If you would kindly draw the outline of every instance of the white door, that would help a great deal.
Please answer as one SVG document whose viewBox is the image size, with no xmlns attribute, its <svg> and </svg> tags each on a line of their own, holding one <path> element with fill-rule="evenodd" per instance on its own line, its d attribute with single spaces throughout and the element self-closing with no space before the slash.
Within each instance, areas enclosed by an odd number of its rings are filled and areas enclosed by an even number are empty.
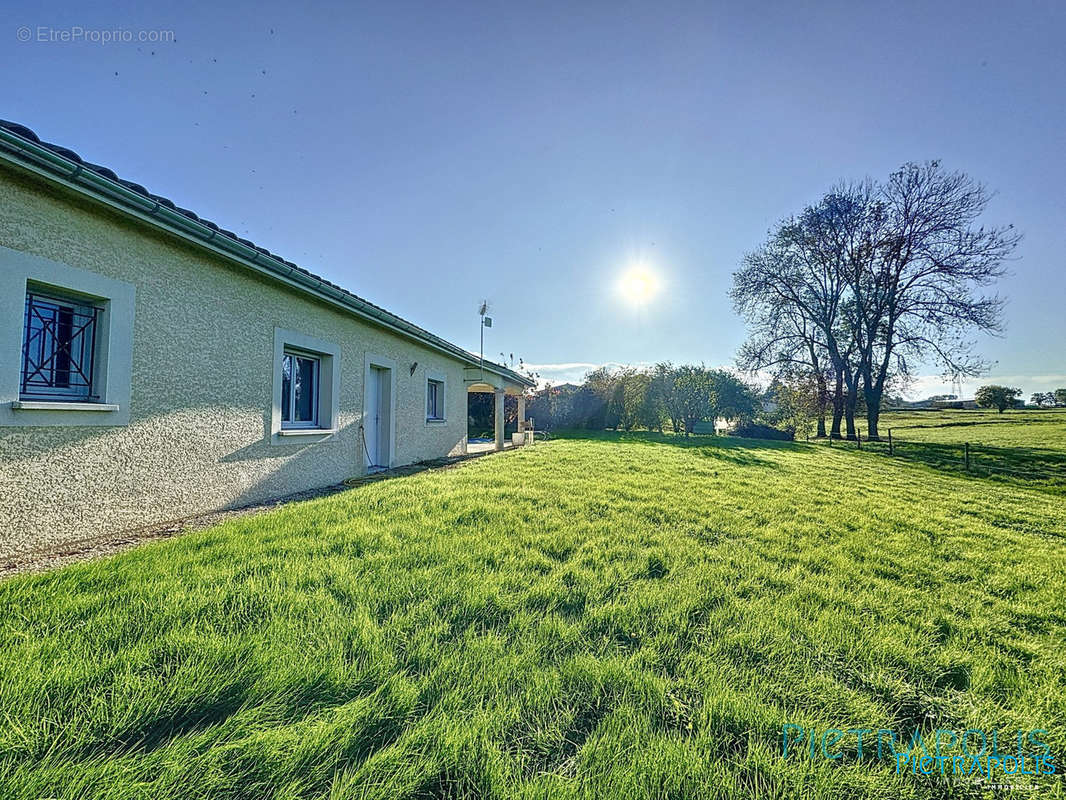
<svg viewBox="0 0 1066 800">
<path fill-rule="evenodd" d="M 366 405 L 364 417 L 364 439 L 366 450 L 367 466 L 371 468 L 380 464 L 379 453 L 381 437 L 380 432 L 380 418 L 382 370 L 376 367 L 371 367 L 368 371 L 368 384 L 366 388 Z"/>
<path fill-rule="evenodd" d="M 386 368 L 371 366 L 368 372 L 366 392 L 366 405 L 363 425 L 364 429 L 365 454 L 368 468 L 388 468 L 390 459 L 391 420 L 390 371 Z"/>
</svg>

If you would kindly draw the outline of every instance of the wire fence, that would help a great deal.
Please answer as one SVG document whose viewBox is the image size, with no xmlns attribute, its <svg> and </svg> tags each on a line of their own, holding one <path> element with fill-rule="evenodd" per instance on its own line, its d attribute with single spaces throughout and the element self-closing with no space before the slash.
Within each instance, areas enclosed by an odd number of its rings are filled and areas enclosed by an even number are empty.
<svg viewBox="0 0 1066 800">
<path fill-rule="evenodd" d="M 967 441 L 959 442 L 929 442 L 902 437 L 893 429 L 888 429 L 887 436 L 874 440 L 864 437 L 861 429 L 857 429 L 855 439 L 827 439 L 829 447 L 848 447 L 921 462 L 936 468 L 985 476 L 993 476 L 1066 485 L 1066 451 L 1025 447 L 1003 447 Z"/>
</svg>

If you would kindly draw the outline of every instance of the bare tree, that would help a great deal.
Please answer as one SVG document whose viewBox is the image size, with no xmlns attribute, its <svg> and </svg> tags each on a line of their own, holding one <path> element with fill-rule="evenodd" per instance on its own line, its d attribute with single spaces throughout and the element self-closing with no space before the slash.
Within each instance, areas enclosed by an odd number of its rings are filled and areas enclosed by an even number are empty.
<svg viewBox="0 0 1066 800">
<path fill-rule="evenodd" d="M 1012 227 L 974 227 L 990 201 L 990 192 L 964 173 L 944 171 L 936 160 L 922 164 L 906 163 L 869 197 L 860 246 L 847 279 L 854 304 L 858 370 L 862 381 L 870 438 L 877 439 L 881 400 L 893 370 L 908 374 L 911 361 L 934 360 L 950 375 L 978 375 L 987 366 L 973 353 L 973 342 L 967 338 L 973 331 L 1000 332 L 1003 302 L 999 296 L 982 294 L 980 290 L 994 283 L 1005 271 L 1004 263 L 1022 238 Z"/>
<path fill-rule="evenodd" d="M 840 185 L 823 197 L 819 203 L 806 209 L 802 217 L 802 226 L 798 232 L 815 280 L 815 295 L 818 299 L 816 322 L 825 339 L 825 346 L 834 374 L 833 400 L 834 404 L 833 437 L 840 438 L 840 421 L 843 417 L 847 439 L 856 439 L 855 411 L 860 390 L 860 373 L 855 362 L 858 349 L 855 299 L 849 292 L 849 277 L 853 264 L 862 262 L 870 248 L 867 218 L 870 198 L 874 188 L 870 180 L 858 183 Z"/>
<path fill-rule="evenodd" d="M 827 357 L 811 323 L 793 306 L 779 301 L 759 304 L 753 304 L 748 315 L 749 323 L 749 336 L 738 352 L 736 361 L 739 368 L 750 373 L 768 370 L 780 378 L 802 375 L 811 380 L 816 389 L 816 404 L 817 436 L 826 437 L 825 415 L 831 396 L 828 384 L 834 374 L 827 367 Z"/>
<path fill-rule="evenodd" d="M 864 397 L 869 437 L 877 439 L 881 400 L 893 380 L 906 380 L 914 363 L 934 360 L 950 375 L 978 375 L 984 366 L 966 337 L 973 331 L 997 332 L 1001 329 L 1002 299 L 980 293 L 1004 273 L 1004 264 L 1021 238 L 1011 227 L 974 227 L 991 197 L 985 188 L 962 173 L 944 171 L 936 161 L 902 166 L 883 186 L 867 181 L 838 185 L 817 203 L 779 225 L 760 249 L 747 256 L 735 276 L 731 295 L 739 312 L 748 320 L 752 333 L 738 355 L 738 364 L 745 369 L 808 367 L 815 382 L 828 372 L 820 390 L 834 401 L 832 436 L 838 436 L 842 415 L 849 439 L 855 436 L 854 414 L 860 390 Z"/>
<path fill-rule="evenodd" d="M 853 438 L 857 375 L 852 363 L 852 338 L 845 313 L 847 284 L 844 269 L 847 259 L 846 228 L 841 219 L 847 217 L 847 207 L 841 203 L 830 204 L 827 199 L 807 209 L 798 217 L 780 223 L 760 249 L 746 256 L 741 269 L 735 273 L 731 295 L 738 311 L 749 321 L 750 336 L 738 355 L 738 366 L 749 371 L 764 369 L 794 373 L 797 368 L 806 368 L 819 391 L 822 412 L 818 435 L 825 435 L 824 408 L 831 399 L 834 409 L 831 436 L 839 437 L 842 417 L 846 422 L 849 437 Z"/>
</svg>

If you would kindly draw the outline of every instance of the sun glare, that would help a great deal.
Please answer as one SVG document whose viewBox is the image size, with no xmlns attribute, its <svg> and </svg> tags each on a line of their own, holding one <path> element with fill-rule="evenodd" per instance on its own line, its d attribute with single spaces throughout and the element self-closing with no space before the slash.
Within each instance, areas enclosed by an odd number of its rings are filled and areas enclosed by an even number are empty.
<svg viewBox="0 0 1066 800">
<path fill-rule="evenodd" d="M 619 290 L 623 297 L 635 304 L 641 304 L 650 301 L 657 291 L 657 282 L 653 273 L 642 267 L 635 267 L 626 272 L 622 277 L 619 283 Z"/>
</svg>

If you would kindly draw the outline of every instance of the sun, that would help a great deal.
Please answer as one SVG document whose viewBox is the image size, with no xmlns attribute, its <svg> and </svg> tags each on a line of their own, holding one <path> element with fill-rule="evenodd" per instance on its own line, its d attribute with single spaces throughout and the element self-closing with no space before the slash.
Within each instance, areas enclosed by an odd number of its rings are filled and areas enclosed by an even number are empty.
<svg viewBox="0 0 1066 800">
<path fill-rule="evenodd" d="M 624 298 L 635 304 L 642 304 L 651 300 L 657 292 L 658 284 L 654 274 L 644 267 L 634 267 L 622 275 L 618 285 L 619 291 Z"/>
</svg>

